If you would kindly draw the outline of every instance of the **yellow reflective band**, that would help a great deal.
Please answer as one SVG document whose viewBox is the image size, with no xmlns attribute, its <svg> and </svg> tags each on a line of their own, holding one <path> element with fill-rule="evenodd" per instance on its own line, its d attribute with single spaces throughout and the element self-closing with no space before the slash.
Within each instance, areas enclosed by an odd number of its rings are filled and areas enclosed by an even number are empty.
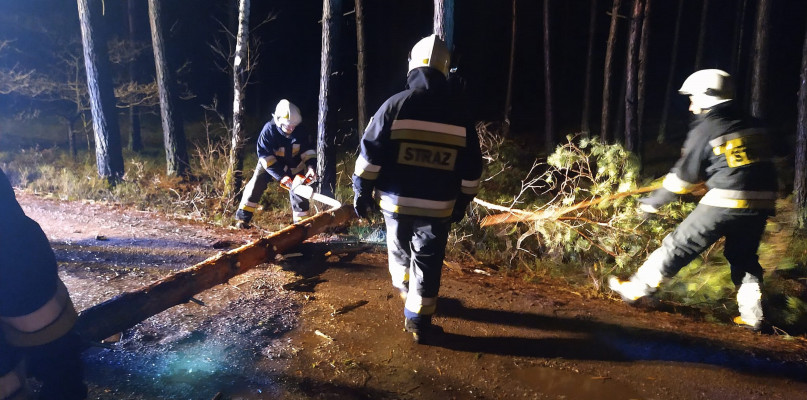
<svg viewBox="0 0 807 400">
<path fill-rule="evenodd" d="M 299 144 L 296 143 L 292 145 L 292 156 L 296 156 L 299 153 L 300 149 L 300 144 Z"/>
<path fill-rule="evenodd" d="M 466 141 L 465 137 L 456 136 L 447 134 L 428 131 L 412 130 L 407 129 L 403 130 L 398 129 L 391 132 L 391 140 L 411 140 L 435 143 L 461 147 L 466 147 Z"/>
<path fill-rule="evenodd" d="M 685 194 L 690 192 L 695 185 L 695 184 L 683 180 L 673 173 L 670 173 L 665 176 L 662 185 L 666 190 L 678 194 Z"/>
<path fill-rule="evenodd" d="M 773 192 L 744 191 L 717 189 L 712 189 L 701 199 L 700 204 L 723 208 L 742 209 L 767 209 L 765 210 L 775 209 L 775 205 L 777 194 Z"/>
<path fill-rule="evenodd" d="M 461 126 L 447 124 L 435 122 L 406 119 L 392 121 L 391 131 L 399 129 L 404 130 L 408 129 L 442 133 L 462 137 L 466 137 L 466 129 Z"/>
<path fill-rule="evenodd" d="M 724 154 L 729 167 L 734 168 L 744 166 L 749 164 L 767 161 L 771 161 L 771 153 L 768 138 L 764 135 L 762 130 L 750 129 L 721 136 L 708 142 L 713 146 L 713 153 L 718 156 Z"/>
<path fill-rule="evenodd" d="M 418 207 L 397 205 L 386 201 L 383 200 L 379 201 L 379 205 L 382 209 L 390 212 L 399 214 L 439 218 L 445 218 L 451 216 L 453 210 L 452 208 L 446 209 L 430 209 Z"/>
<path fill-rule="evenodd" d="M 247 205 L 245 204 L 240 206 L 240 209 L 249 212 L 254 212 L 256 209 L 257 205 L 253 206 Z"/>
<path fill-rule="evenodd" d="M 397 163 L 407 165 L 444 170 L 453 171 L 455 167 L 458 153 L 456 149 L 404 142 L 400 146 Z"/>
<path fill-rule="evenodd" d="M 259 162 L 264 169 L 265 169 L 271 166 L 276 163 L 277 159 L 273 156 L 269 156 L 267 157 L 263 157 L 259 159 Z"/>
<path fill-rule="evenodd" d="M 74 326 L 78 316 L 76 311 L 68 296 L 68 301 L 61 313 L 53 322 L 39 330 L 34 332 L 23 332 L 18 330 L 7 324 L 2 324 L 2 331 L 7 342 L 12 345 L 19 347 L 27 347 L 40 346 L 53 341 L 65 335 Z"/>
<path fill-rule="evenodd" d="M 311 159 L 316 158 L 316 152 L 312 150 L 308 150 L 301 155 L 301 157 L 303 161 L 307 161 Z"/>
<path fill-rule="evenodd" d="M 480 190 L 481 186 L 480 184 L 480 180 L 476 180 L 470 181 L 466 180 L 462 180 L 461 185 L 461 192 L 464 194 L 468 194 L 473 195 L 477 194 Z"/>
<path fill-rule="evenodd" d="M 426 316 L 435 314 L 436 309 L 436 297 L 429 297 L 425 298 L 420 296 L 416 293 L 410 292 L 407 296 L 405 307 L 407 310 L 417 314 Z"/>
<path fill-rule="evenodd" d="M 354 174 L 359 177 L 363 179 L 370 180 L 374 180 L 378 178 L 379 173 L 381 169 L 381 166 L 373 164 L 368 161 L 363 157 L 359 156 L 356 161 L 354 169 Z"/>
</svg>

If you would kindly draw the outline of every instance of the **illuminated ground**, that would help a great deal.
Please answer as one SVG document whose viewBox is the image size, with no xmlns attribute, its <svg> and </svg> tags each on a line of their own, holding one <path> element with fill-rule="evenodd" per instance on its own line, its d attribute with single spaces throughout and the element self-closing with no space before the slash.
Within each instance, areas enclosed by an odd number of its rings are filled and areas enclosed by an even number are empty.
<svg viewBox="0 0 807 400">
<path fill-rule="evenodd" d="M 613 300 L 575 291 L 557 282 L 526 283 L 517 279 L 479 274 L 471 267 L 451 263 L 445 272 L 437 320 L 447 333 L 433 346 L 415 345 L 402 330 L 402 303 L 388 283 L 383 248 L 326 256 L 327 247 L 311 243 L 300 249 L 304 256 L 291 258 L 280 264 L 263 266 L 196 296 L 198 301 L 174 307 L 124 332 L 121 342 L 93 347 L 83 354 L 92 399 L 253 399 L 276 398 L 305 399 L 497 399 L 501 398 L 584 399 L 797 399 L 807 394 L 807 344 L 803 339 L 757 335 L 723 323 L 705 322 L 677 314 L 633 309 Z M 27 214 L 40 222 L 54 245 L 65 281 L 80 311 L 123 291 L 136 289 L 217 253 L 220 247 L 248 242 L 258 235 L 102 205 L 60 202 L 19 195 Z M 283 287 L 302 278 L 315 278 L 294 288 Z"/>
</svg>

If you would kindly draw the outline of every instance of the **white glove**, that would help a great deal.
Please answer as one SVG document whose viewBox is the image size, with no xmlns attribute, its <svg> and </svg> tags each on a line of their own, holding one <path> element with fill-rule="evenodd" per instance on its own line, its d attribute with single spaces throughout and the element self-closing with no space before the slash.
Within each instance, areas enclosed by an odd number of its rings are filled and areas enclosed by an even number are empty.
<svg viewBox="0 0 807 400">
<path fill-rule="evenodd" d="M 639 203 L 639 208 L 642 212 L 647 213 L 654 214 L 658 212 L 659 210 L 651 205 L 643 203 Z"/>
<path fill-rule="evenodd" d="M 316 172 L 314 168 L 308 168 L 307 173 L 306 171 L 305 177 L 307 180 L 316 181 L 318 177 Z"/>
</svg>

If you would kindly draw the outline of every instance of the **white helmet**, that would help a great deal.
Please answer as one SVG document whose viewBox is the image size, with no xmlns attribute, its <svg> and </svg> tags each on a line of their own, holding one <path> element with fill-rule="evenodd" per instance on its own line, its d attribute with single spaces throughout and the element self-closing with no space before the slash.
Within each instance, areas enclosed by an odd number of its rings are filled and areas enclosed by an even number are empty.
<svg viewBox="0 0 807 400">
<path fill-rule="evenodd" d="M 290 134 L 294 129 L 302 120 L 299 108 L 297 106 L 285 99 L 281 99 L 277 105 L 274 113 L 272 114 L 276 125 L 285 133 Z"/>
<path fill-rule="evenodd" d="M 423 67 L 430 67 L 439 70 L 443 75 L 447 77 L 449 72 L 450 56 L 449 50 L 443 40 L 433 34 L 422 39 L 414 45 L 409 55 L 409 72 L 416 68 Z"/>
<path fill-rule="evenodd" d="M 679 91 L 679 93 L 690 96 L 694 107 L 702 110 L 710 108 L 722 103 L 732 100 L 734 96 L 734 90 L 731 77 L 727 72 L 717 69 L 707 69 L 697 71 L 690 75 L 684 82 Z"/>
</svg>

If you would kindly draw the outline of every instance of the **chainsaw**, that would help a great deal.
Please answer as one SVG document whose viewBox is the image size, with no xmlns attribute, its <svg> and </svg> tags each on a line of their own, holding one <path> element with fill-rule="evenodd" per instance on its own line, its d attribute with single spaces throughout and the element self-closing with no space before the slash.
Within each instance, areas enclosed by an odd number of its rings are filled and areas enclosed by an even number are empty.
<svg viewBox="0 0 807 400">
<path fill-rule="evenodd" d="M 341 203 L 335 199 L 314 191 L 312 184 L 316 183 L 313 179 L 297 174 L 288 186 L 281 182 L 280 186 L 287 190 L 288 190 L 295 194 L 308 200 L 313 200 L 321 203 L 333 209 L 341 207 Z"/>
</svg>

